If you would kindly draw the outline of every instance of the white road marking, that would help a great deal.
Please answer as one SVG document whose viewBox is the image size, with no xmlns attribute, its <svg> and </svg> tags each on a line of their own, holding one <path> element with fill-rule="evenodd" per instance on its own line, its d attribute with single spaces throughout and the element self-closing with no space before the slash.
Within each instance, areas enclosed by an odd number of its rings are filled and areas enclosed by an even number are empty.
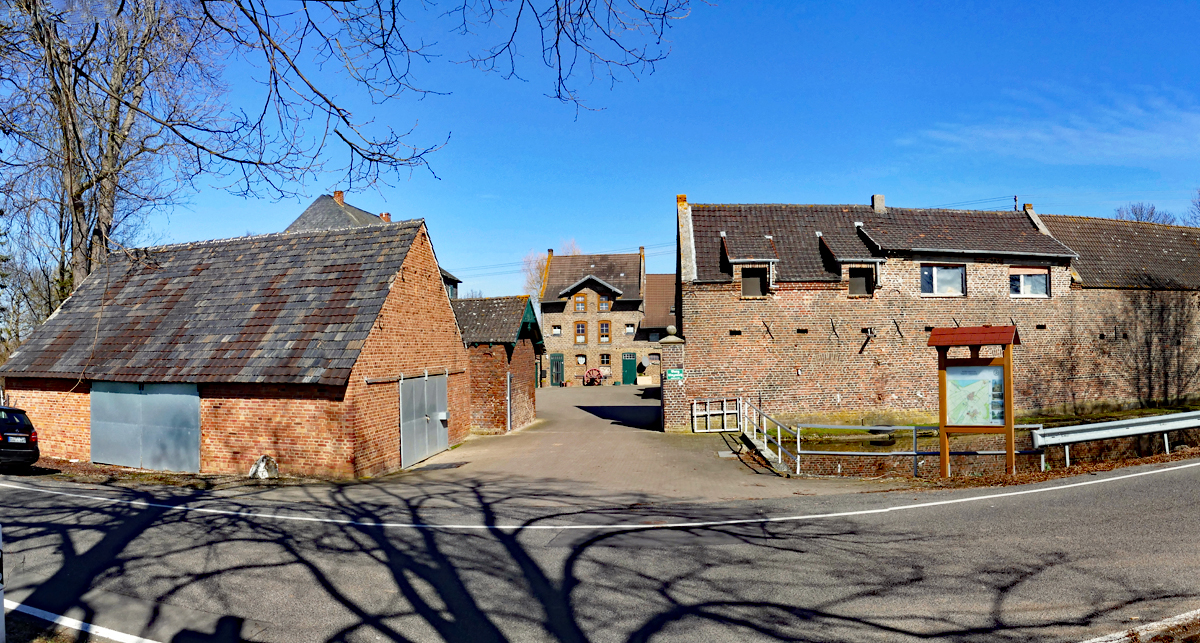
<svg viewBox="0 0 1200 643">
<path fill-rule="evenodd" d="M 1052 492 L 1103 484 L 1200 467 L 1200 461 L 1187 464 L 1061 485 L 998 493 L 972 497 L 863 510 L 786 516 L 687 522 L 646 524 L 631 523 L 608 525 L 483 525 L 373 522 L 344 519 L 280 515 L 241 510 L 225 510 L 133 500 L 118 499 L 42 489 L 4 483 L 0 486 L 24 491 L 140 507 L 247 518 L 385 528 L 457 530 L 528 530 L 532 529 L 561 530 L 571 529 L 605 531 L 691 528 L 699 528 L 754 524 L 791 522 L 872 515 L 983 501 Z"/>
<path fill-rule="evenodd" d="M 113 630 L 49 612 L 5 599 L 4 604 L 5 609 L 21 612 L 59 625 L 116 641 L 120 643 L 157 643 L 156 641 Z"/>
<path fill-rule="evenodd" d="M 1188 624 L 1200 620 L 1200 609 L 1189 612 L 1120 632 L 1087 640 L 1082 643 L 1135 643 L 1155 633 L 1173 627 Z"/>
</svg>

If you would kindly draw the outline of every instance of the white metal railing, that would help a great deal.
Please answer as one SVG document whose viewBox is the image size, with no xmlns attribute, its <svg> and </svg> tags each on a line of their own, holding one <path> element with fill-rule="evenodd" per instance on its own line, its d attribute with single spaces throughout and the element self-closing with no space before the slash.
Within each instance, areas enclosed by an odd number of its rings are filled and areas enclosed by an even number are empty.
<svg viewBox="0 0 1200 643">
<path fill-rule="evenodd" d="M 1170 445 L 1167 433 L 1171 431 L 1200 428 L 1200 411 L 1145 417 L 1114 421 L 1035 430 L 1031 432 L 1035 448 L 1042 448 L 1052 445 L 1064 445 L 1065 465 L 1070 467 L 1070 445 L 1079 442 L 1126 437 L 1156 433 L 1162 433 L 1165 451 L 1170 454 Z"/>
<path fill-rule="evenodd" d="M 772 418 L 751 402 L 742 400 L 745 418 L 743 432 L 768 460 L 772 459 L 781 466 L 784 462 L 784 456 L 795 462 L 795 472 L 799 473 L 799 457 L 784 446 L 784 436 L 788 435 L 795 440 L 796 448 L 799 449 L 799 437 L 797 432 Z"/>
<path fill-rule="evenodd" d="M 700 433 L 741 431 L 741 398 L 715 398 L 693 400 L 691 404 L 691 419 L 693 432 Z"/>
</svg>

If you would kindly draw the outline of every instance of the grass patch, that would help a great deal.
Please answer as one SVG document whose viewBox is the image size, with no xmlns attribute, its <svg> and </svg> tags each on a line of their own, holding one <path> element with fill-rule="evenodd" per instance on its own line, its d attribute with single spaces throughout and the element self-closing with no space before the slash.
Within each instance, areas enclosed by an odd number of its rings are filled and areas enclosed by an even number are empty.
<svg viewBox="0 0 1200 643">
<path fill-rule="evenodd" d="M 77 637 L 57 630 L 55 624 L 15 611 L 6 613 L 5 619 L 7 643 L 75 643 Z"/>
<path fill-rule="evenodd" d="M 1129 419 L 1194 411 L 1200 411 L 1200 403 L 1192 403 L 1179 406 L 1139 408 L 1120 410 L 1110 410 L 1080 414 L 1037 414 L 1018 417 L 1018 423 L 1025 424 L 1042 424 L 1047 428 L 1051 428 Z"/>
</svg>

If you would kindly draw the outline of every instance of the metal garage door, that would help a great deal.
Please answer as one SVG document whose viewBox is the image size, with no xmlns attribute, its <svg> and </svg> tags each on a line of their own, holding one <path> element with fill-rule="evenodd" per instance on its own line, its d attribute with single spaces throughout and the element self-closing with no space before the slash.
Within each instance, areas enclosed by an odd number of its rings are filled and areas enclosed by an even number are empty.
<svg viewBox="0 0 1200 643">
<path fill-rule="evenodd" d="M 406 468 L 448 448 L 447 375 L 431 375 L 421 378 L 407 379 L 400 381 L 400 433 L 401 466 Z"/>
<path fill-rule="evenodd" d="M 93 382 L 90 395 L 91 415 L 91 458 L 93 462 L 160 470 L 198 472 L 200 464 L 200 406 L 196 384 L 139 384 L 108 382 Z"/>
</svg>

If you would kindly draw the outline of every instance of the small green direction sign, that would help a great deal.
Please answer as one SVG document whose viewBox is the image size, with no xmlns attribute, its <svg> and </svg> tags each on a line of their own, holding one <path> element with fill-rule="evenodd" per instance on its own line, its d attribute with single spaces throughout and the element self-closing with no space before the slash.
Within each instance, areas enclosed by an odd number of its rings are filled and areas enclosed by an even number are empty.
<svg viewBox="0 0 1200 643">
<path fill-rule="evenodd" d="M 666 369 L 666 379 L 669 381 L 682 381 L 684 378 L 684 369 L 680 368 L 675 369 Z"/>
</svg>

